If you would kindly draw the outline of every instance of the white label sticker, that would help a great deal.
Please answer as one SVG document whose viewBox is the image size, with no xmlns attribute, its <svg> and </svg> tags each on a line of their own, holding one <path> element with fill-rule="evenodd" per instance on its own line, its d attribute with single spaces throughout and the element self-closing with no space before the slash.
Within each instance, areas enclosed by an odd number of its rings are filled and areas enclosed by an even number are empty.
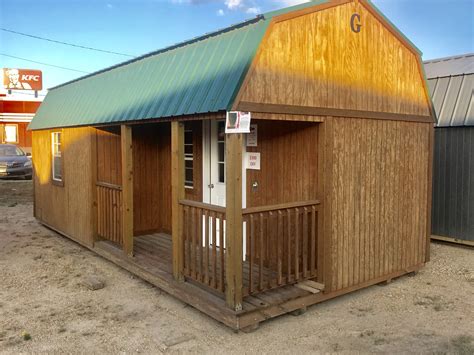
<svg viewBox="0 0 474 355">
<path fill-rule="evenodd" d="M 260 170 L 260 153 L 254 152 L 247 152 L 247 169 L 254 170 Z"/>
</svg>

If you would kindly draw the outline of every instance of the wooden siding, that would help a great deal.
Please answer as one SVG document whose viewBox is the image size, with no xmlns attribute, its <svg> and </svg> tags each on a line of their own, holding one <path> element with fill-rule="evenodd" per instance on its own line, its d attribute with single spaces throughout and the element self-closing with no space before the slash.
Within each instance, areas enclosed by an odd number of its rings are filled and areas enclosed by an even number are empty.
<svg viewBox="0 0 474 355">
<path fill-rule="evenodd" d="M 255 119 L 264 120 L 290 121 L 313 122 L 323 122 L 325 117 L 321 116 L 307 115 L 295 114 L 267 113 L 255 112 L 251 109 L 252 116 L 252 120 L 257 120 Z M 244 111 L 246 110 L 241 110 Z"/>
<path fill-rule="evenodd" d="M 139 235 L 154 232 L 171 232 L 171 159 L 170 122 L 158 124 L 135 125 L 132 129 L 133 150 L 134 188 L 134 234 Z M 97 181 L 122 186 L 121 174 L 121 160 L 120 133 L 117 128 L 97 129 L 98 175 Z"/>
<path fill-rule="evenodd" d="M 428 179 L 430 140 L 432 125 L 425 123 L 327 117 L 325 123 L 326 141 L 325 178 L 326 197 L 325 201 L 329 212 L 326 216 L 325 237 L 327 241 L 326 258 L 326 286 L 332 291 L 343 289 L 404 270 L 425 262 L 426 251 L 428 206 Z"/>
<path fill-rule="evenodd" d="M 274 23 L 263 42 L 240 95 L 240 101 L 247 102 L 344 109 L 419 115 L 430 115 L 429 106 L 419 65 L 419 58 L 403 43 L 362 4 L 356 1 L 343 5 Z M 362 27 L 360 33 L 353 33 L 350 26 L 351 15 L 355 13 L 360 14 Z"/>
<path fill-rule="evenodd" d="M 247 170 L 247 207 L 265 206 L 292 202 L 313 200 L 317 199 L 318 173 L 318 123 L 309 123 L 297 122 L 291 123 L 278 121 L 255 120 L 251 122 L 257 124 L 258 134 L 258 147 L 247 147 L 247 152 L 261 152 L 261 170 Z M 253 181 L 258 183 L 258 189 L 252 189 Z"/>
<path fill-rule="evenodd" d="M 51 175 L 51 130 L 33 132 L 33 159 L 35 175 L 35 215 L 39 220 L 78 241 L 89 246 L 93 243 L 93 233 L 92 229 L 93 211 L 92 170 L 91 148 L 93 141 L 93 130 L 88 128 L 62 130 L 63 184 L 53 183 Z"/>
<path fill-rule="evenodd" d="M 96 129 L 97 141 L 97 181 L 117 185 L 122 185 L 121 172 L 121 157 L 120 134 L 120 127 L 112 127 L 114 128 L 100 129 Z"/>
<path fill-rule="evenodd" d="M 171 230 L 171 132 L 169 123 L 158 124 L 138 126 L 133 126 L 133 159 L 134 181 L 134 232 L 136 235 L 148 233 L 154 231 L 165 232 L 169 233 Z"/>
</svg>

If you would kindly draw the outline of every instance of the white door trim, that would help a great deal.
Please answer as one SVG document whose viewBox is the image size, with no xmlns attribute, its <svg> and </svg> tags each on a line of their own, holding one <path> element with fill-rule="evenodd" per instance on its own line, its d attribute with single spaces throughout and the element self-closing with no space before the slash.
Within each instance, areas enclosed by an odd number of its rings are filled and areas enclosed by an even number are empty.
<svg viewBox="0 0 474 355">
<path fill-rule="evenodd" d="M 208 187 L 211 183 L 215 184 L 216 182 L 211 182 L 211 163 L 217 160 L 217 156 L 215 157 L 211 157 L 211 139 L 217 139 L 217 135 L 211 136 L 211 121 L 207 120 L 204 120 L 202 130 L 203 134 L 202 141 L 202 150 L 203 154 L 202 158 L 203 180 L 202 178 L 203 203 L 211 203 L 211 190 L 213 190 Z M 246 208 L 246 141 L 245 136 L 242 143 L 242 208 Z"/>
</svg>

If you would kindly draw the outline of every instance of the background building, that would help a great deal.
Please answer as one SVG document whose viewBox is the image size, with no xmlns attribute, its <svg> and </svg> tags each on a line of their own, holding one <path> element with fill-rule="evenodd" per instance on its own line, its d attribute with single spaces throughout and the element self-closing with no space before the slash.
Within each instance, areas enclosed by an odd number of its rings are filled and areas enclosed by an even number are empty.
<svg viewBox="0 0 474 355">
<path fill-rule="evenodd" d="M 43 99 L 44 95 L 40 96 L 38 94 L 42 89 L 42 71 L 31 69 L 4 68 L 0 70 L 2 86 L 0 88 L 0 143 L 10 143 L 18 145 L 27 152 L 31 153 L 32 142 L 31 133 L 26 130 Z"/>
<path fill-rule="evenodd" d="M 0 93 L 0 143 L 11 143 L 16 144 L 21 147 L 27 152 L 31 152 L 32 141 L 31 132 L 27 131 L 27 128 L 43 99 L 43 97 L 36 98 L 33 94 L 19 93 L 14 91 L 10 94 L 4 92 Z"/>
<path fill-rule="evenodd" d="M 473 98 L 474 80 L 474 53 L 458 56 L 431 60 L 424 63 L 430 92 L 438 119 L 437 126 L 435 130 L 435 140 L 433 190 L 432 228 L 433 238 L 454 241 L 474 245 L 474 102 Z"/>
</svg>

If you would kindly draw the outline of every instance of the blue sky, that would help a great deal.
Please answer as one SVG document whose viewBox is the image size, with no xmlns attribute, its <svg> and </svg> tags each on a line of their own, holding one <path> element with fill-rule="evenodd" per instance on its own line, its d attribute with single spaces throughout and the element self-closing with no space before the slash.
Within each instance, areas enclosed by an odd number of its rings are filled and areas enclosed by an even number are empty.
<svg viewBox="0 0 474 355">
<path fill-rule="evenodd" d="M 301 2 L 301 0 L 96 0 L 0 0 L 0 27 L 72 43 L 136 55 L 140 55 L 253 17 L 258 13 L 281 8 Z M 465 53 L 474 52 L 474 0 L 372 0 L 375 4 L 424 54 L 423 59 L 429 59 Z M 15 56 L 91 72 L 124 61 L 126 57 L 89 51 L 55 44 L 0 31 L 0 52 Z M 79 76 L 83 74 L 0 56 L 0 67 L 16 67 L 43 70 L 44 87 L 51 87 Z"/>
</svg>

